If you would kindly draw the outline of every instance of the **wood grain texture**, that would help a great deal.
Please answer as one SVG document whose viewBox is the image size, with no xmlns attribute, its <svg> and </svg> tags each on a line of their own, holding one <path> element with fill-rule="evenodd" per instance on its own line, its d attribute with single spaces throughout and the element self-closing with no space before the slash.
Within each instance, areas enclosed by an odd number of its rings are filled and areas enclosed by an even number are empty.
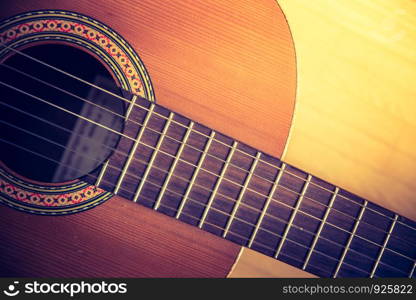
<svg viewBox="0 0 416 300">
<path fill-rule="evenodd" d="M 283 160 L 328 181 L 409 218 L 416 220 L 416 199 L 414 191 L 416 176 L 416 158 L 414 149 L 416 138 L 416 91 L 414 83 L 416 76 L 416 16 L 416 2 L 407 0 L 395 1 L 300 1 L 279 1 L 285 14 L 294 37 L 298 68 L 297 103 L 291 135 Z"/>
<path fill-rule="evenodd" d="M 252 148 L 167 110 L 144 99 L 136 99 L 137 106 L 131 112 L 129 120 L 147 120 L 145 128 L 131 122 L 126 122 L 125 133 L 135 137 L 140 132 L 139 147 L 134 147 L 133 142 L 120 141 L 119 152 L 112 157 L 102 177 L 99 187 L 192 225 L 239 244 L 321 277 L 396 277 L 411 276 L 415 255 L 416 223 L 321 180 Z M 242 263 L 243 273 L 259 276 L 271 276 L 292 268 L 273 263 L 273 272 L 260 264 L 261 259 L 253 255 L 245 255 Z M 86 180 L 93 184 L 98 178 L 90 174 Z M 273 260 L 266 260 L 263 265 L 271 265 Z M 256 272 L 255 268 L 264 269 L 266 273 Z"/>
<path fill-rule="evenodd" d="M 179 222 L 161 214 L 156 214 L 151 210 L 119 197 L 115 197 L 92 210 L 69 216 L 52 217 L 38 216 L 20 212 L 4 206 L 0 206 L 0 227 L 8 229 L 0 231 L 0 245 L 1 261 L 0 276 L 49 277 L 226 277 L 238 254 L 239 247 L 230 242 Z"/>
<path fill-rule="evenodd" d="M 284 17 L 277 3 L 273 0 L 253 1 L 245 3 L 224 0 L 196 1 L 89 1 L 48 0 L 44 1 L 1 1 L 0 18 L 26 11 L 40 9 L 64 9 L 78 12 L 97 19 L 114 29 L 130 43 L 140 56 L 149 72 L 154 86 L 157 102 L 182 114 L 275 156 L 280 156 L 284 148 L 290 125 L 294 105 L 296 78 L 295 59 L 292 39 Z"/>
<path fill-rule="evenodd" d="M 282 1 L 282 5 L 294 33 L 297 50 L 299 72 L 298 103 L 294 127 L 284 160 L 293 165 L 415 220 L 415 204 L 411 189 L 416 165 L 412 149 L 415 140 L 414 105 L 412 100 L 415 94 L 411 84 L 415 74 L 414 37 L 413 2 L 403 1 L 393 6 L 392 2 L 379 2 L 380 6 L 353 1 L 335 5 L 328 1 L 309 3 L 305 1 Z M 11 2 L 2 2 L 1 14 L 5 15 L 33 9 L 48 8 L 63 8 L 87 14 L 108 24 L 129 40 L 139 53 L 152 76 L 158 102 L 197 121 L 273 155 L 280 156 L 287 135 L 293 103 L 295 81 L 294 54 L 292 46 L 286 46 L 290 36 L 283 18 L 276 18 L 276 3 L 272 1 L 250 2 L 250 6 L 238 5 L 231 7 L 232 2 L 161 2 L 130 2 L 120 10 L 117 3 L 108 1 L 87 2 L 45 1 L 41 3 L 28 1 L 9 6 Z M 189 263 L 189 254 L 186 259 L 176 253 L 164 257 L 160 245 L 171 245 L 164 239 L 156 247 L 157 258 L 139 258 L 148 261 L 144 272 L 138 275 L 128 268 L 130 276 L 189 276 L 198 276 L 183 270 L 182 266 Z M 18 263 L 17 254 L 3 245 L 5 258 Z M 147 235 L 141 235 L 128 249 L 141 248 L 140 239 L 147 240 Z M 175 241 L 178 237 L 169 228 L 160 232 L 161 236 L 172 234 Z M 99 241 L 91 239 L 105 251 L 107 244 L 104 238 Z M 23 249 L 22 253 L 26 263 L 34 257 Z M 173 258 L 179 261 L 179 265 L 165 270 Z M 22 240 L 12 240 L 15 244 L 24 249 L 26 245 Z M 97 271 L 101 269 L 106 260 L 102 259 L 96 264 Z M 159 219 L 154 226 L 161 226 L 167 221 Z M 37 249 L 37 240 L 31 240 L 32 249 Z M 116 257 L 124 265 L 130 262 L 121 257 Z M 285 33 L 281 35 L 276 34 L 276 28 L 281 28 Z M 38 253 L 37 258 L 47 264 L 47 260 Z M 109 242 L 115 245 L 120 239 L 112 238 Z M 164 267 L 151 267 L 161 261 Z M 117 252 L 113 246 L 107 256 Z M 53 265 L 51 271 L 56 272 L 58 267 Z M 26 229 L 25 235 L 33 234 Z M 102 230 L 94 227 L 95 232 Z"/>
<path fill-rule="evenodd" d="M 282 153 L 290 124 L 294 101 L 295 72 L 294 55 L 290 33 L 276 2 L 270 0 L 244 5 L 230 1 L 171 2 L 159 1 L 132 1 L 121 4 L 114 1 L 30 1 L 24 2 L 2 1 L 0 10 L 1 18 L 25 11 L 39 9 L 68 9 L 91 16 L 109 25 L 130 42 L 143 60 L 152 78 L 158 102 L 211 127 L 220 129 L 225 133 L 258 147 L 266 152 L 278 155 Z M 147 236 L 135 236 L 143 233 L 134 233 L 132 240 L 125 240 L 102 234 L 100 212 L 96 210 L 79 215 L 54 219 L 19 214 L 3 207 L 11 217 L 5 220 L 14 225 L 5 233 L 2 251 L 6 264 L 3 270 L 6 274 L 46 276 L 104 276 L 189 276 L 223 276 L 228 263 L 218 260 L 220 272 L 212 266 L 202 270 L 188 265 L 193 258 L 188 251 L 178 248 L 169 248 L 167 241 L 181 239 L 182 233 L 177 234 L 167 229 L 161 229 L 167 240 L 144 253 Z M 16 224 L 29 224 L 39 219 L 43 227 L 53 227 L 53 232 L 50 236 L 36 235 Z M 49 262 L 46 255 L 58 250 L 65 251 L 64 240 L 59 248 L 52 240 L 72 237 L 69 249 L 57 262 Z M 91 252 L 87 254 L 88 267 L 77 268 L 73 264 L 80 259 L 79 254 L 83 247 L 99 254 L 91 259 Z M 129 257 L 146 264 L 141 271 L 119 268 L 130 263 Z M 95 222 L 92 231 L 78 231 L 81 225 Z M 164 228 L 165 219 L 157 217 L 152 225 Z M 81 246 L 77 240 L 79 233 L 91 239 Z M 120 234 L 126 227 L 119 225 L 109 233 Z M 70 231 L 61 220 L 72 220 Z M 131 213 L 136 216 L 143 208 L 136 206 Z M 187 240 L 192 249 L 200 240 Z M 218 99 L 227 99 L 228 105 L 218 105 Z M 171 225 L 178 230 L 188 230 L 182 225 Z M 111 213 L 110 220 L 125 214 Z M 162 251 L 167 248 L 173 251 L 173 257 Z M 264 115 L 252 115 L 253 110 L 262 111 Z M 177 251 L 185 253 L 184 257 L 176 255 Z M 113 261 L 107 262 L 107 258 L 113 255 Z M 20 222 L 20 218 L 27 219 L 28 223 Z M 137 258 L 132 253 L 143 255 Z M 208 246 L 201 242 L 201 248 Z"/>
</svg>

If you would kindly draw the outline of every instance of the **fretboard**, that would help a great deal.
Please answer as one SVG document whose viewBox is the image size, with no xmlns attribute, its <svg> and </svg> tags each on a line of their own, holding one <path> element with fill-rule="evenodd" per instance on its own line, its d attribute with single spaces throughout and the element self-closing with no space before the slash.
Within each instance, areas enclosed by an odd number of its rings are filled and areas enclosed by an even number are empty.
<svg viewBox="0 0 416 300">
<path fill-rule="evenodd" d="M 348 192 L 222 134 L 146 100 L 134 97 L 127 110 L 124 133 L 115 152 L 101 169 L 90 175 L 86 179 L 104 189 L 236 243 L 250 248 L 311 273 L 324 277 L 415 277 L 416 241 L 416 222 L 401 216 Z"/>
</svg>

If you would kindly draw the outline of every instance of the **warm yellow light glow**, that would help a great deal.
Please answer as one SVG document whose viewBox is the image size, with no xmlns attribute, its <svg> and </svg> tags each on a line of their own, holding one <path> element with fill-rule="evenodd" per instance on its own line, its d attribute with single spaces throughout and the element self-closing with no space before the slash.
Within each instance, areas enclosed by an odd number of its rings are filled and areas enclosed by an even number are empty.
<svg viewBox="0 0 416 300">
<path fill-rule="evenodd" d="M 416 219 L 416 199 L 414 191 L 416 176 L 416 2 L 408 0 L 392 1 L 372 1 L 346 0 L 342 1 L 320 0 L 315 1 L 297 0 L 281 0 L 280 4 L 286 16 L 293 35 L 297 55 L 298 81 L 295 117 L 290 139 L 284 156 L 284 160 L 375 202 L 411 218 Z"/>
</svg>

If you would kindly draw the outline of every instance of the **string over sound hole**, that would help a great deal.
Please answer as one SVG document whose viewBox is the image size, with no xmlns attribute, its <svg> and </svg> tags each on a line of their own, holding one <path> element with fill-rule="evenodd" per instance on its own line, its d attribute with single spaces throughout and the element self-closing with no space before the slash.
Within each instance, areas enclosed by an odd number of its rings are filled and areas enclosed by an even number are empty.
<svg viewBox="0 0 416 300">
<path fill-rule="evenodd" d="M 105 91 L 121 96 L 120 92 L 107 69 L 95 58 L 82 50 L 62 44 L 43 44 L 24 49 L 22 53 L 10 51 L 12 55 L 0 64 L 0 128 L 1 132 L 0 145 L 0 160 L 9 168 L 20 175 L 36 181 L 47 182 L 63 182 L 82 177 L 100 166 L 113 152 L 120 138 L 124 122 L 124 102 Z M 58 72 L 54 67 L 67 73 Z"/>
</svg>

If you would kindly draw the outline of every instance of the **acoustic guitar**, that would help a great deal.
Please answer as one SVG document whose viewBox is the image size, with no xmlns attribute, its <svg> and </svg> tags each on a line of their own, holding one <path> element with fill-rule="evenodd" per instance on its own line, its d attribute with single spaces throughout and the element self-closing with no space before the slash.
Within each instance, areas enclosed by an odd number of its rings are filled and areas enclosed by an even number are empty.
<svg viewBox="0 0 416 300">
<path fill-rule="evenodd" d="M 277 0 L 235 1 L 228 0 L 180 1 L 83 1 L 6 1 L 0 3 L 1 164 L 0 169 L 0 276 L 96 277 L 415 277 L 416 243 L 416 154 L 416 87 L 416 2 L 411 0 L 389 1 L 307 1 Z"/>
</svg>

